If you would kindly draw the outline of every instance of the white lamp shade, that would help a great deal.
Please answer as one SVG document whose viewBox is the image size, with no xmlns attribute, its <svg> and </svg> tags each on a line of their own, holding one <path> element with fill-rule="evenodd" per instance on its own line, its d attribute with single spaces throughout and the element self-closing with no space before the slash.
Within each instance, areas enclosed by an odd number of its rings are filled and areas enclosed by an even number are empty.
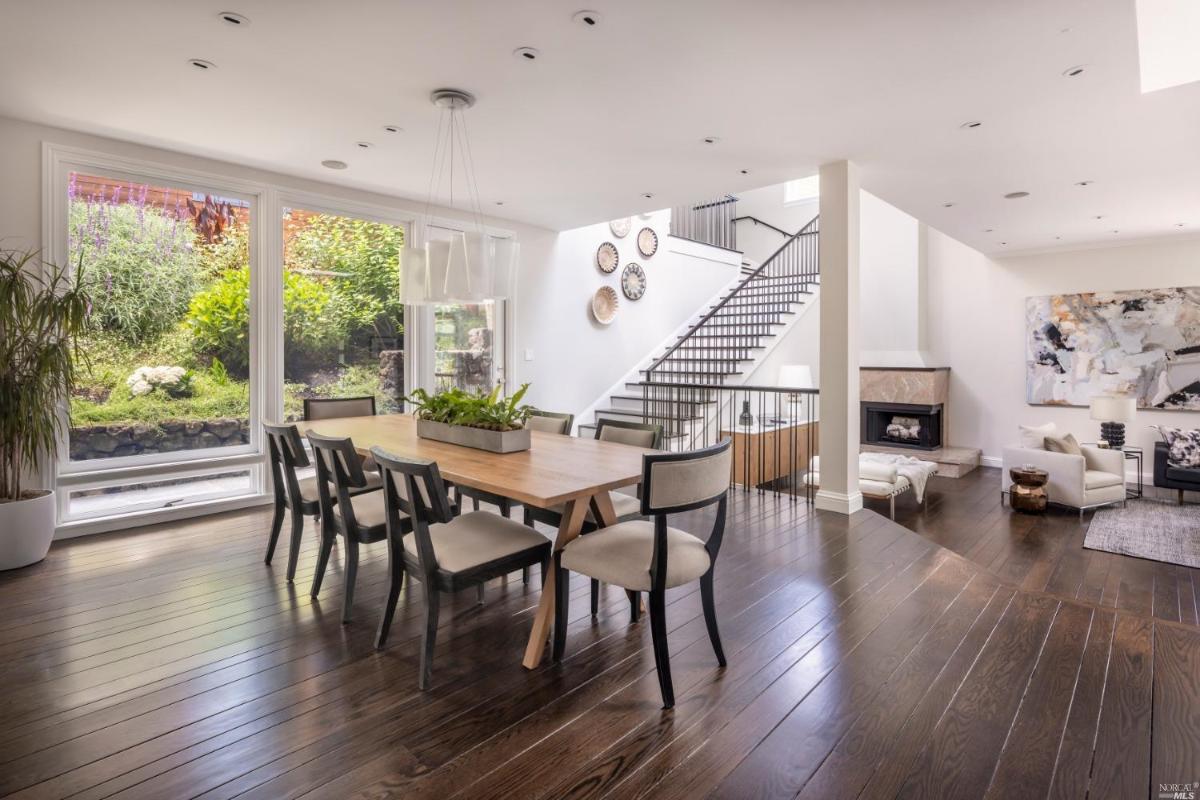
<svg viewBox="0 0 1200 800">
<path fill-rule="evenodd" d="M 779 372 L 778 385 L 785 388 L 802 389 L 809 389 L 814 388 L 810 365 L 800 364 L 781 365 Z"/>
<path fill-rule="evenodd" d="M 402 249 L 401 265 L 400 298 L 404 304 L 421 305 L 455 303 L 477 304 L 512 296 L 517 269 L 518 243 L 509 239 L 500 239 L 477 233 L 450 231 L 443 238 L 427 241 L 424 247 Z"/>
<path fill-rule="evenodd" d="M 1132 421 L 1136 410 L 1136 399 L 1130 396 L 1112 395 L 1097 395 L 1091 399 L 1090 408 L 1090 419 L 1106 422 L 1114 422 L 1127 423 Z"/>
</svg>

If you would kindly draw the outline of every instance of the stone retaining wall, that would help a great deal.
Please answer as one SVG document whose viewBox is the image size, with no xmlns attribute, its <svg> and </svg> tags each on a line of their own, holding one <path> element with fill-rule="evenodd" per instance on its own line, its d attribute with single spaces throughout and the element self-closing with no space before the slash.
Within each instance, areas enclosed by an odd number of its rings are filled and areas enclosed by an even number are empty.
<svg viewBox="0 0 1200 800">
<path fill-rule="evenodd" d="M 205 421 L 166 420 L 156 424 L 144 423 L 124 423 L 75 427 L 70 431 L 70 457 L 72 461 L 178 451 L 244 444 L 249 443 L 249 419 L 218 418 Z"/>
</svg>

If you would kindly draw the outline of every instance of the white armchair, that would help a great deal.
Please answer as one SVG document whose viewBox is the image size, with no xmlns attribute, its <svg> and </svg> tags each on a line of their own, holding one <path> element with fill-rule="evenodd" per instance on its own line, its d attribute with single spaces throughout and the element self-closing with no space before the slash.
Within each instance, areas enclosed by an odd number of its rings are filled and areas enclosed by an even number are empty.
<svg viewBox="0 0 1200 800">
<path fill-rule="evenodd" d="M 1079 509 L 1081 518 L 1084 510 L 1115 503 L 1123 503 L 1126 498 L 1124 467 L 1124 454 L 1120 451 L 1088 446 L 1081 446 L 1082 455 L 1075 455 L 1013 445 L 1003 449 L 1002 491 L 1007 493 L 1013 483 L 1009 474 L 1010 468 L 1031 465 L 1044 470 L 1049 474 L 1049 480 L 1045 488 L 1050 502 Z"/>
</svg>

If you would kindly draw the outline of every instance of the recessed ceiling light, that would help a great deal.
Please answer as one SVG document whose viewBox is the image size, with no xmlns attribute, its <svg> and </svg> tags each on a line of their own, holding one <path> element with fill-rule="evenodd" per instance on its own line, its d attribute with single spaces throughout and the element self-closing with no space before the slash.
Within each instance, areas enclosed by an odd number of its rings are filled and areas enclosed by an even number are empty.
<svg viewBox="0 0 1200 800">
<path fill-rule="evenodd" d="M 946 202 L 942 204 L 944 208 L 950 208 L 956 205 L 952 202 Z"/>
<path fill-rule="evenodd" d="M 1120 232 L 1119 230 L 1115 229 L 1111 232 L 1114 234 L 1119 234 Z"/>
<path fill-rule="evenodd" d="M 1028 197 L 1030 193 L 1026 191 L 1014 191 L 1016 192 L 1011 192 L 1004 195 L 1004 199 L 1019 199 L 1023 198 Z"/>
<path fill-rule="evenodd" d="M 1104 217 L 1104 215 L 1097 215 L 1093 217 L 1096 220 L 1102 220 Z"/>
<path fill-rule="evenodd" d="M 209 61 L 202 59 L 189 59 L 187 63 L 195 68 L 202 70 L 211 70 L 216 68 L 215 64 Z"/>
<path fill-rule="evenodd" d="M 994 232 L 994 229 L 988 228 L 989 229 L 984 229 L 984 231 L 982 231 L 986 233 L 990 233 Z"/>
<path fill-rule="evenodd" d="M 498 201 L 495 201 L 495 205 L 499 206 L 503 206 L 505 203 L 505 201 L 500 200 L 496 200 Z"/>
<path fill-rule="evenodd" d="M 580 10 L 572 16 L 573 21 L 586 27 L 594 27 L 598 25 L 600 21 L 600 16 L 598 12 L 591 10 Z"/>
<path fill-rule="evenodd" d="M 330 159 L 331 160 L 322 160 L 321 165 L 327 168 L 335 170 L 343 170 L 347 168 L 347 163 L 343 161 Z"/>
<path fill-rule="evenodd" d="M 642 194 L 642 197 L 646 199 L 651 199 L 654 197 L 654 193 L 646 192 Z"/>
<path fill-rule="evenodd" d="M 356 146 L 362 149 L 369 149 L 373 147 L 372 143 L 365 141 L 356 142 Z"/>
<path fill-rule="evenodd" d="M 738 172 L 743 175 L 748 175 L 751 171 L 747 169 L 742 169 Z"/>
<path fill-rule="evenodd" d="M 999 245 L 1007 245 L 1007 242 L 1003 241 L 999 243 L 1001 244 Z"/>
<path fill-rule="evenodd" d="M 513 51 L 513 55 L 522 60 L 526 60 L 531 61 L 535 60 L 540 56 L 540 52 L 536 49 L 531 47 L 520 47 Z"/>
<path fill-rule="evenodd" d="M 1086 187 L 1092 185 L 1093 181 L 1087 180 L 1082 180 L 1084 181 L 1079 181 L 1074 184 L 1077 186 L 1082 187 Z"/>
<path fill-rule="evenodd" d="M 1084 73 L 1085 69 L 1084 65 L 1078 65 L 1067 69 L 1061 74 L 1065 77 L 1076 77 Z"/>
<path fill-rule="evenodd" d="M 1054 236 L 1055 240 L 1061 240 L 1061 236 Z"/>
<path fill-rule="evenodd" d="M 251 21 L 243 15 L 235 12 L 223 11 L 218 14 L 218 19 L 227 24 L 233 27 L 248 27 Z"/>
<path fill-rule="evenodd" d="M 1185 225 L 1186 224 L 1182 222 L 1174 224 L 1177 227 L 1184 227 Z"/>
<path fill-rule="evenodd" d="M 395 134 L 403 131 L 403 129 L 398 126 L 392 125 L 383 125 L 383 130 L 388 133 Z"/>
<path fill-rule="evenodd" d="M 969 121 L 961 124 L 959 127 L 963 129 L 972 129 L 980 127 L 984 124 L 980 121 Z"/>
<path fill-rule="evenodd" d="M 702 139 L 703 143 L 710 145 L 716 144 L 720 142 L 720 138 L 715 136 L 707 136 Z"/>
</svg>

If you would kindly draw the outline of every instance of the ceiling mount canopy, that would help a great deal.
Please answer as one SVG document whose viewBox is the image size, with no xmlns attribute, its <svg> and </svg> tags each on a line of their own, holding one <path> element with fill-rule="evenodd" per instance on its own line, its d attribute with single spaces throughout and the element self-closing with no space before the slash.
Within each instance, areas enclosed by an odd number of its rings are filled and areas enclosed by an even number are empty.
<svg viewBox="0 0 1200 800">
<path fill-rule="evenodd" d="M 402 250 L 400 297 L 405 304 L 426 305 L 453 303 L 485 303 L 510 296 L 515 275 L 518 246 L 514 240 L 488 234 L 485 227 L 479 190 L 470 144 L 462 114 L 476 103 L 475 95 L 459 89 L 444 88 L 431 91 L 430 100 L 441 112 L 424 213 L 420 221 L 425 244 Z M 455 227 L 432 224 L 430 210 L 444 195 L 446 207 L 455 208 L 456 181 L 460 182 L 474 225 L 474 230 L 460 230 Z"/>
</svg>

